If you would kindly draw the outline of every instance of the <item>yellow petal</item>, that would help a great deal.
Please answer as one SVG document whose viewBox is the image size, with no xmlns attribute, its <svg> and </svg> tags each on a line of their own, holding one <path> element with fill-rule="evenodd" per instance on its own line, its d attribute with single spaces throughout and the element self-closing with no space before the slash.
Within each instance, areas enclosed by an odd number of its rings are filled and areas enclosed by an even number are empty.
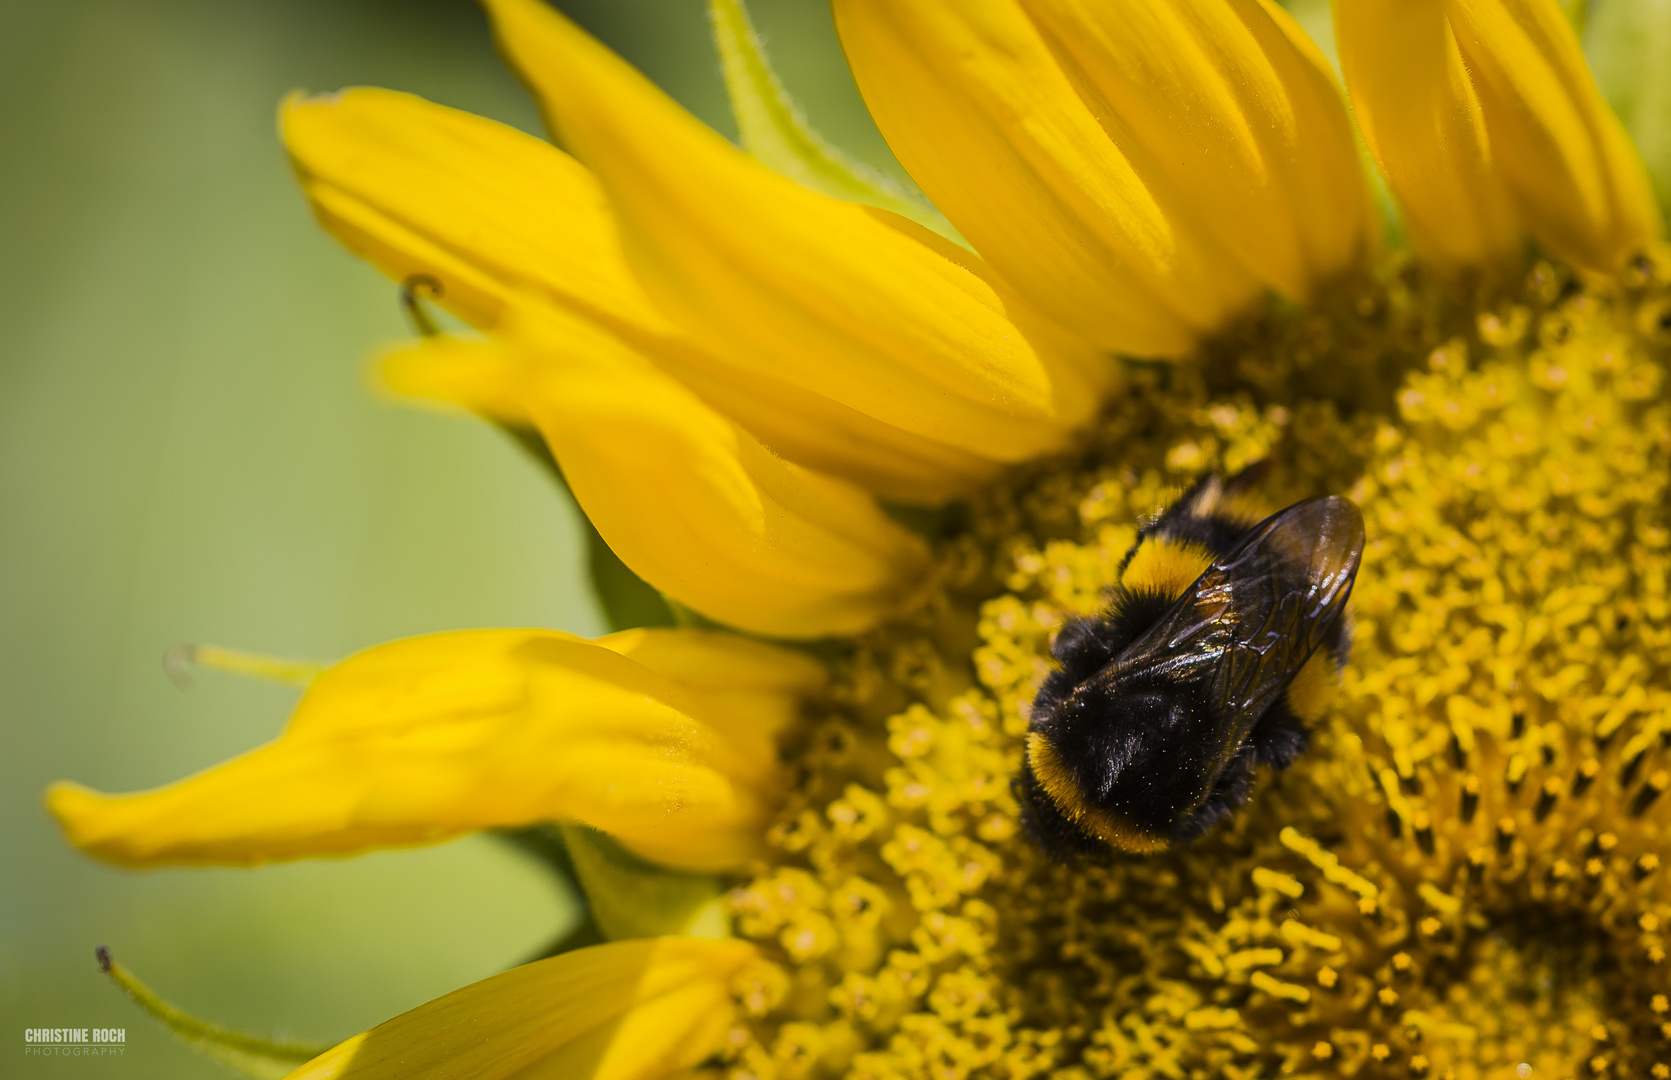
<svg viewBox="0 0 1671 1080">
<path fill-rule="evenodd" d="M 1518 220 L 1493 163 L 1483 115 L 1444 12 L 1444 0 L 1343 0 L 1335 6 L 1341 64 L 1361 131 L 1404 212 L 1405 225 L 1414 246 L 1428 258 L 1448 267 L 1478 266 L 1508 267 L 1519 258 L 1521 243 Z"/>
<path fill-rule="evenodd" d="M 1524 230 L 1557 256 L 1594 271 L 1610 272 L 1631 249 L 1659 233 L 1659 222 L 1645 173 L 1627 137 L 1599 95 L 1570 26 L 1554 0 L 1339 0 L 1337 17 L 1342 63 L 1361 126 L 1409 220 L 1412 239 L 1427 256 L 1451 265 L 1512 266 L 1518 258 Z"/>
<path fill-rule="evenodd" d="M 447 336 L 416 342 L 406 342 L 392 348 L 379 358 L 375 375 L 386 389 L 403 396 L 459 406 L 510 427 L 533 427 L 533 404 L 525 376 L 529 361 L 516 350 L 493 343 L 469 343 Z"/>
<path fill-rule="evenodd" d="M 982 278 L 876 218 L 877 210 L 816 194 L 760 164 L 696 121 L 635 71 L 539 0 L 488 0 L 502 48 L 537 94 L 560 140 L 601 179 L 618 216 L 629 261 L 655 302 L 710 352 L 741 368 L 825 396 L 877 420 L 978 455 L 1011 462 L 1060 446 L 1082 407 L 1057 385 L 1056 358 L 1037 350 L 1009 317 L 999 296 Z"/>
<path fill-rule="evenodd" d="M 1313 285 L 1361 262 L 1368 251 L 1371 225 L 1369 194 L 1343 100 L 1326 60 L 1285 10 L 1262 0 L 1098 0 L 1021 0 L 1108 131 L 1124 133 L 1120 145 L 1140 148 L 1150 183 L 1168 187 L 1182 205 L 1260 281 L 1298 301 L 1306 299 Z"/>
<path fill-rule="evenodd" d="M 660 1080 L 681 1075 L 718 1053 L 735 1015 L 730 983 L 757 957 L 753 947 L 741 941 L 670 937 L 610 943 L 582 949 L 503 972 L 414 1009 L 344 1042 L 290 1074 L 289 1080 L 497 1080 L 508 1078 L 563 1080 Z"/>
<path fill-rule="evenodd" d="M 528 292 L 611 325 L 634 328 L 647 335 L 675 333 L 628 271 L 605 196 L 593 176 L 575 160 L 545 142 L 498 123 L 392 91 L 366 88 L 317 97 L 291 96 L 281 111 L 282 134 L 304 189 L 323 225 L 353 250 L 399 281 L 416 272 L 431 273 L 445 284 L 440 301 L 476 325 L 493 326 L 517 292 Z"/>
<path fill-rule="evenodd" d="M 1660 221 L 1645 171 L 1626 133 L 1600 95 L 1571 26 L 1555 0 L 1448 0 L 1447 12 L 1483 110 L 1495 162 L 1529 230 L 1551 253 L 1598 272 L 1613 272 L 1631 251 L 1660 233 Z"/>
<path fill-rule="evenodd" d="M 908 502 L 935 503 L 972 491 L 1002 468 L 999 463 L 892 428 L 823 397 L 779 381 L 753 376 L 736 381 L 723 372 L 670 362 L 665 351 L 659 365 L 705 402 L 791 461 L 853 481 L 869 490 Z M 575 341 L 545 352 L 524 340 L 517 349 L 479 349 L 466 362 L 450 344 L 417 350 L 401 346 L 384 357 L 379 368 L 384 385 L 398 394 L 454 404 L 496 421 L 516 426 L 533 426 L 531 403 L 544 384 L 530 385 L 521 376 L 531 351 L 550 365 L 562 365 L 578 346 L 604 335 L 597 328 L 581 328 Z M 1087 393 L 1082 400 L 1095 403 L 1101 395 Z M 625 348 L 624 338 L 610 347 Z"/>
<path fill-rule="evenodd" d="M 154 792 L 109 797 L 66 783 L 51 788 L 48 804 L 74 843 L 106 859 L 133 865 L 176 863 L 244 864 L 434 841 L 473 830 L 562 819 L 587 823 L 655 862 L 702 871 L 734 867 L 753 855 L 780 792 L 774 739 L 814 680 L 804 657 L 779 652 L 790 672 L 774 683 L 758 673 L 769 661 L 768 645 L 726 645 L 707 635 L 687 649 L 667 640 L 648 653 L 708 655 L 715 670 L 693 687 L 628 658 L 620 641 L 606 648 L 554 631 L 494 630 L 441 634 L 381 645 L 344 661 L 315 679 L 279 740 Z M 725 711 L 750 702 L 758 727 Z"/>
<path fill-rule="evenodd" d="M 786 463 L 618 340 L 590 325 L 553 316 L 505 333 L 501 342 L 481 345 L 434 338 L 386 361 L 387 378 L 394 387 L 416 393 L 439 389 L 463 400 L 516 399 L 545 437 L 582 509 L 617 556 L 646 582 L 716 621 L 771 636 L 805 638 L 860 632 L 899 609 L 920 582 L 928 561 L 923 542 L 882 514 L 867 494 L 844 482 Z M 514 380 L 507 388 L 475 384 L 502 377 Z M 421 371 L 422 382 L 407 375 L 408 365 Z"/>
<path fill-rule="evenodd" d="M 975 0 L 951 5 L 934 0 L 837 0 L 834 7 L 840 37 L 866 103 L 899 159 L 940 209 L 1001 275 L 1055 320 L 1107 348 L 1143 355 L 1175 355 L 1190 349 L 1198 336 L 1256 297 L 1260 285 L 1195 220 L 1166 184 L 1152 183 L 1129 140 L 1118 142 L 1086 105 L 1040 34 L 1014 0 Z"/>
<path fill-rule="evenodd" d="M 799 463 L 855 481 L 884 495 L 915 501 L 937 501 L 969 491 L 996 473 L 1005 454 L 957 448 L 872 417 L 816 391 L 753 368 L 742 368 L 699 348 L 657 310 L 628 267 L 608 201 L 591 173 L 557 148 L 506 126 L 400 93 L 360 88 L 328 96 L 289 99 L 282 114 L 283 136 L 319 221 L 347 246 L 399 281 L 420 272 L 442 283 L 440 302 L 476 326 L 495 327 L 511 305 L 543 301 L 596 322 L 624 338 L 778 452 Z M 513 402 L 480 403 L 479 412 L 515 422 L 520 411 Z M 1072 411 L 1083 396 L 1068 398 L 1069 426 L 1089 417 Z"/>
<path fill-rule="evenodd" d="M 764 775 L 776 759 L 776 739 L 798 718 L 802 702 L 823 688 L 828 680 L 828 668 L 807 654 L 720 631 L 691 628 L 640 628 L 617 632 L 597 640 L 596 644 L 626 657 L 685 688 L 700 694 L 708 706 L 703 716 L 732 746 L 767 755 L 756 765 Z"/>
<path fill-rule="evenodd" d="M 706 403 L 733 420 L 775 452 L 800 465 L 849 480 L 882 496 L 913 503 L 938 503 L 973 492 L 1000 472 L 1003 461 L 903 430 L 831 398 L 790 382 L 717 362 L 693 349 L 645 355 L 696 393 Z M 1083 399 L 1096 404 L 1100 395 Z"/>
</svg>

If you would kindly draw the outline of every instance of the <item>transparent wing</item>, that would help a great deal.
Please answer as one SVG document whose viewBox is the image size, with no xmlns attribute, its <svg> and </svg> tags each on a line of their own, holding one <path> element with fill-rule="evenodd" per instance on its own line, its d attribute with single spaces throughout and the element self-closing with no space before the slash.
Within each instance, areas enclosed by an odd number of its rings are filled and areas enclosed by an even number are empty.
<svg viewBox="0 0 1671 1080">
<path fill-rule="evenodd" d="M 1137 659 L 1121 675 L 1154 674 L 1186 679 L 1211 678 L 1212 699 L 1223 703 L 1242 728 L 1263 714 L 1316 649 L 1342 614 L 1359 566 L 1365 535 L 1361 511 L 1352 501 L 1335 495 L 1296 503 L 1254 527 L 1232 552 L 1212 564 L 1157 624 L 1125 651 Z"/>
</svg>

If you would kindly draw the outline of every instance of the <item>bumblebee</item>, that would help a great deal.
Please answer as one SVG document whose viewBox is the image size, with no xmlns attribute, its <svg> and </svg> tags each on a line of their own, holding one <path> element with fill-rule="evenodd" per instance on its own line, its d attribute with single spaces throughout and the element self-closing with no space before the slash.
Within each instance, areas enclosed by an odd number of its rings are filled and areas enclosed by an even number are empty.
<svg viewBox="0 0 1671 1080">
<path fill-rule="evenodd" d="M 1051 653 L 1061 666 L 1045 679 L 1033 702 L 1024 768 L 1015 785 L 1027 827 L 1044 849 L 1059 858 L 1156 851 L 1198 837 L 1247 800 L 1255 766 L 1287 767 L 1307 748 L 1306 724 L 1320 718 L 1346 657 L 1350 632 L 1344 612 L 1365 541 L 1362 514 L 1352 501 L 1338 496 L 1312 498 L 1265 517 L 1254 492 L 1265 470 L 1262 462 L 1227 480 L 1209 475 L 1139 532 L 1102 615 L 1070 622 L 1059 632 Z"/>
</svg>

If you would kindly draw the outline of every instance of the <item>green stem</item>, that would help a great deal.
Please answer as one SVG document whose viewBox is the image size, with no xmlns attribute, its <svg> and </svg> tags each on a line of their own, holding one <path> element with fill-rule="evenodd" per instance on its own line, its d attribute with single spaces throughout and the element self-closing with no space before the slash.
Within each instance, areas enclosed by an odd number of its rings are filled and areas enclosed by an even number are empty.
<svg viewBox="0 0 1671 1080">
<path fill-rule="evenodd" d="M 251 1076 L 279 1078 L 329 1049 L 331 1044 L 311 1044 L 276 1038 L 266 1038 L 229 1029 L 194 1016 L 164 1000 L 113 959 L 108 948 L 101 945 L 95 950 L 101 970 L 135 1003 L 192 1048 Z"/>
</svg>

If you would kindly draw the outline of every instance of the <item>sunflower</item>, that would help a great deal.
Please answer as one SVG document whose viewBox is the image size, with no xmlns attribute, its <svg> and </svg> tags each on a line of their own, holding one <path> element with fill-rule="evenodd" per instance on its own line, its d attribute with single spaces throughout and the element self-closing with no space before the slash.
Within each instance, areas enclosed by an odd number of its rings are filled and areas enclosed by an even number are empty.
<svg viewBox="0 0 1671 1080">
<path fill-rule="evenodd" d="M 282 132 L 319 221 L 349 247 L 475 328 L 393 349 L 379 369 L 396 392 L 464 407 L 544 448 L 603 542 L 678 618 L 589 641 L 541 629 L 456 632 L 378 646 L 317 674 L 279 740 L 167 788 L 119 797 L 59 784 L 48 798 L 73 843 L 120 864 L 251 864 L 556 823 L 603 940 L 502 973 L 402 1015 L 301 1065 L 294 1077 L 911 1078 L 1370 1076 L 1671 1078 L 1665 932 L 1671 908 L 1659 857 L 1671 825 L 1671 492 L 1671 268 L 1644 168 L 1598 92 L 1556 0 L 1338 0 L 1335 30 L 1351 111 L 1320 49 L 1271 0 L 833 0 L 840 39 L 869 110 L 922 195 L 887 184 L 818 138 L 783 96 L 738 0 L 710 2 L 743 148 L 714 134 L 541 0 L 486 0 L 502 49 L 542 105 L 555 145 L 400 93 L 365 88 L 285 103 Z M 1101 606 L 1141 523 L 1193 479 L 1260 461 L 1283 498 L 1346 492 L 1364 508 L 1369 538 L 1355 596 L 1355 650 L 1308 753 L 1211 835 L 1156 855 L 1054 862 L 1026 837 L 1011 786 L 1055 631 Z M 1399 209 L 1407 247 L 1385 251 L 1361 139 Z"/>
</svg>

